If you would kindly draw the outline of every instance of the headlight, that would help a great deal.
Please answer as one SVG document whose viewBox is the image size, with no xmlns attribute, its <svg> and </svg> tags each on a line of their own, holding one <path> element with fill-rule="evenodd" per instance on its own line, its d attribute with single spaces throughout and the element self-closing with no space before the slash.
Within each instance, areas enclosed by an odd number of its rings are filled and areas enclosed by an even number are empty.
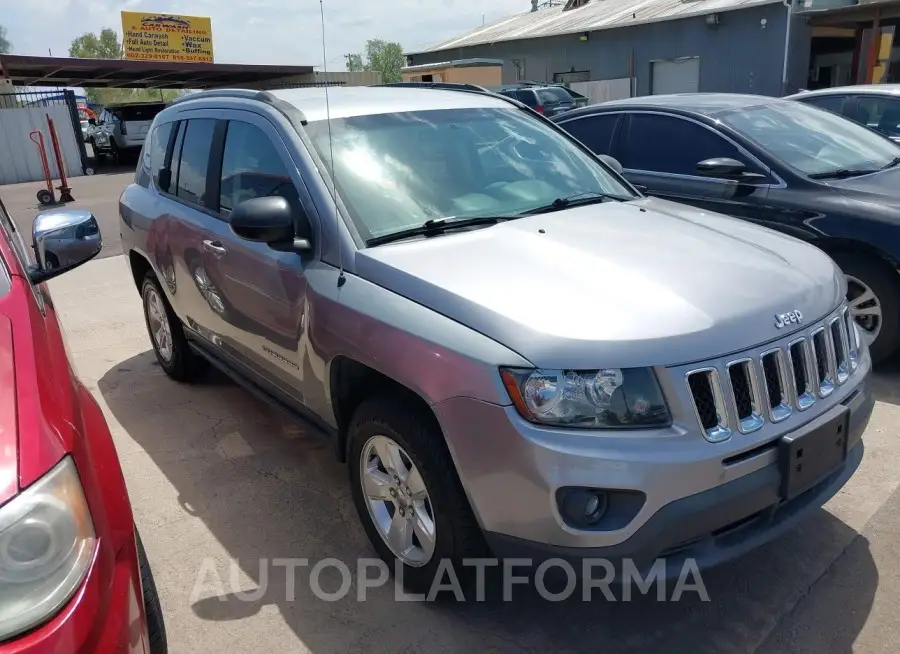
<svg viewBox="0 0 900 654">
<path fill-rule="evenodd" d="M 551 425 L 582 428 L 623 428 L 656 427 L 670 424 L 671 420 L 665 401 L 653 371 L 646 368 L 594 370 L 590 371 L 514 369 L 502 368 L 501 375 L 515 407 L 523 417 L 533 422 Z"/>
<path fill-rule="evenodd" d="M 45 476 L 0 508 L 0 641 L 24 632 L 52 617 L 63 607 L 80 585 L 90 565 L 96 540 L 91 518 L 76 469 L 71 459 L 67 457 Z"/>
</svg>

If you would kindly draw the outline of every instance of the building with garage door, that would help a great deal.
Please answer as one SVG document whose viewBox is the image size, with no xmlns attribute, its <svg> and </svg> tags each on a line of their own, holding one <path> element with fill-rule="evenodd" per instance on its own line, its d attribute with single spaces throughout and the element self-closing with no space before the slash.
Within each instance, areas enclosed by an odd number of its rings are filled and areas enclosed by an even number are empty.
<svg viewBox="0 0 900 654">
<path fill-rule="evenodd" d="M 532 0 L 528 12 L 528 0 L 522 0 L 524 11 L 408 55 L 407 66 L 418 66 L 466 58 L 503 59 L 502 82 L 541 81 L 566 83 L 595 101 L 637 95 L 679 92 L 737 92 L 778 96 L 819 85 L 820 69 L 813 66 L 825 52 L 824 62 L 846 61 L 844 83 L 890 81 L 892 59 L 900 60 L 900 50 L 893 47 L 893 32 L 900 16 L 900 0 Z"/>
</svg>

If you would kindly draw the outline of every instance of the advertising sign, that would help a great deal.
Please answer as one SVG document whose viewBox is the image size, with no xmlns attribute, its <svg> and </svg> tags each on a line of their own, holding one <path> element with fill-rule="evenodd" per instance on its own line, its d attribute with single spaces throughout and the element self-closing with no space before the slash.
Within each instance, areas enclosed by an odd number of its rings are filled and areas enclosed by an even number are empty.
<svg viewBox="0 0 900 654">
<path fill-rule="evenodd" d="M 159 13 L 147 13 L 123 11 L 122 18 L 124 55 L 126 59 L 177 62 L 213 62 L 213 44 L 210 18 Z"/>
</svg>

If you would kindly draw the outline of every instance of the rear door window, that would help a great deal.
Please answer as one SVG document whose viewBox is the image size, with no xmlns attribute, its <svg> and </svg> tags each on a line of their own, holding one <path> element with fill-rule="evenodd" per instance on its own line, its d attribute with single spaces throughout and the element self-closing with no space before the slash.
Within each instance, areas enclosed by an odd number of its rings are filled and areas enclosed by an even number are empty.
<svg viewBox="0 0 900 654">
<path fill-rule="evenodd" d="M 620 115 L 612 113 L 585 117 L 563 123 L 559 125 L 594 152 L 598 154 L 611 154 L 613 134 Z"/>
<path fill-rule="evenodd" d="M 183 135 L 178 164 L 175 194 L 186 201 L 204 207 L 210 207 L 210 199 L 205 197 L 208 167 L 216 123 L 215 119 L 191 119 L 182 126 Z M 173 156 L 173 176 L 175 173 L 175 164 Z"/>
</svg>

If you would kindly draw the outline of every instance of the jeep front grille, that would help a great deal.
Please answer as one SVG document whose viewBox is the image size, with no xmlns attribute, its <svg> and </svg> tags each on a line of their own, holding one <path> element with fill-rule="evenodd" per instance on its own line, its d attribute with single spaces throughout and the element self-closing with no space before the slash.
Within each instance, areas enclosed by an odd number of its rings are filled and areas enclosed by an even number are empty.
<svg viewBox="0 0 900 654">
<path fill-rule="evenodd" d="M 805 411 L 817 401 L 832 394 L 837 386 L 844 384 L 856 369 L 858 349 L 855 326 L 845 306 L 836 316 L 821 322 L 804 335 L 761 352 L 758 356 L 742 356 L 727 362 L 721 370 L 715 365 L 689 371 L 686 377 L 695 412 L 707 440 L 717 442 L 730 438 L 734 429 L 744 434 L 756 431 L 767 422 L 777 423 L 789 417 L 795 411 Z"/>
</svg>

